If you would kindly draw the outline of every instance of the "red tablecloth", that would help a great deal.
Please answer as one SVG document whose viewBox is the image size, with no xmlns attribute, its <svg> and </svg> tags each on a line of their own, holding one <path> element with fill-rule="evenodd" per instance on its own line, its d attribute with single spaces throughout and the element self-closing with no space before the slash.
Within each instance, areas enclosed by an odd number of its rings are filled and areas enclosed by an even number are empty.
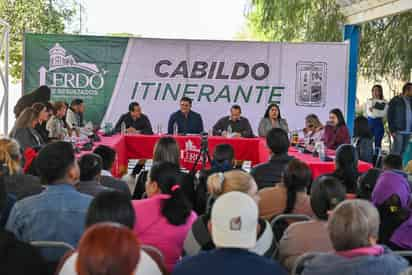
<svg viewBox="0 0 412 275">
<path fill-rule="evenodd" d="M 96 145 L 103 144 L 112 147 L 117 151 L 117 157 L 112 172 L 114 176 L 119 176 L 127 170 L 128 159 L 151 159 L 153 155 L 153 149 L 155 144 L 160 137 L 159 135 L 128 135 L 126 136 L 116 135 L 111 137 L 102 137 L 102 141 L 94 144 Z M 270 156 L 264 139 L 260 138 L 236 138 L 214 137 L 208 137 L 208 144 L 209 152 L 212 157 L 215 146 L 224 143 L 230 144 L 234 147 L 235 153 L 236 160 L 250 160 L 253 166 L 268 160 Z M 179 145 L 181 157 L 181 165 L 187 169 L 191 170 L 200 151 L 201 140 L 200 136 L 177 136 L 175 138 Z M 308 154 L 299 153 L 295 148 L 290 148 L 289 154 L 307 163 L 312 171 L 313 179 L 323 174 L 335 171 L 335 165 L 333 161 L 325 162 Z M 373 167 L 371 164 L 360 161 L 358 168 L 360 172 L 364 172 Z M 200 168 L 200 161 L 197 167 Z"/>
</svg>

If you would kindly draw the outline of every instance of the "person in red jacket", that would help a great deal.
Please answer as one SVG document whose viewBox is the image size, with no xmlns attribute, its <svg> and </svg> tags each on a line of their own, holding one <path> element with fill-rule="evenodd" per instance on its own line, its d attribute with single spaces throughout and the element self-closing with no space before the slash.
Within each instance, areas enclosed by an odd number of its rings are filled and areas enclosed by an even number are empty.
<svg viewBox="0 0 412 275">
<path fill-rule="evenodd" d="M 341 110 L 336 108 L 331 110 L 329 114 L 329 120 L 325 128 L 324 133 L 323 139 L 325 144 L 327 148 L 335 150 L 339 145 L 344 144 L 350 144 L 350 137 L 349 132 L 347 127 Z"/>
</svg>

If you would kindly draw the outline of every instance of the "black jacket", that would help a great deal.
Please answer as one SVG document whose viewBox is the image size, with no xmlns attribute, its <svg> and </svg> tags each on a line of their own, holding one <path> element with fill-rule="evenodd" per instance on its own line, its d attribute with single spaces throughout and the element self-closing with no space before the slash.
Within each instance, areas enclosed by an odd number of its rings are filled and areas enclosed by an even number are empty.
<svg viewBox="0 0 412 275">
<path fill-rule="evenodd" d="M 387 113 L 387 117 L 389 129 L 391 133 L 394 133 L 398 131 L 402 131 L 406 129 L 406 108 L 404 100 L 401 96 L 396 96 L 390 100 Z M 409 97 L 408 99 L 411 105 L 412 101 Z"/>
<path fill-rule="evenodd" d="M 147 134 L 149 135 L 153 134 L 152 127 L 150 122 L 147 116 L 143 114 L 142 113 L 139 119 L 133 120 L 130 114 L 131 113 L 127 113 L 122 115 L 118 121 L 115 126 L 115 132 L 120 132 L 121 130 L 121 126 L 122 122 L 125 122 L 126 128 L 132 127 L 139 131 L 143 134 Z"/>
<path fill-rule="evenodd" d="M 40 178 L 30 175 L 24 174 L 21 172 L 15 174 L 4 177 L 4 181 L 7 192 L 15 196 L 16 196 L 17 200 L 20 200 L 26 197 L 34 195 L 41 193 L 44 189 L 40 182 Z"/>
<path fill-rule="evenodd" d="M 100 178 L 100 182 L 103 186 L 114 189 L 115 190 L 121 192 L 123 192 L 129 196 L 131 196 L 130 190 L 128 186 L 124 181 L 117 179 L 113 177 L 107 176 L 101 176 Z"/>
<path fill-rule="evenodd" d="M 252 175 L 256 182 L 259 190 L 268 187 L 272 187 L 281 181 L 282 174 L 287 164 L 294 158 L 286 154 L 277 156 L 273 156 L 268 162 L 258 165 L 251 170 L 250 174 Z"/>
</svg>

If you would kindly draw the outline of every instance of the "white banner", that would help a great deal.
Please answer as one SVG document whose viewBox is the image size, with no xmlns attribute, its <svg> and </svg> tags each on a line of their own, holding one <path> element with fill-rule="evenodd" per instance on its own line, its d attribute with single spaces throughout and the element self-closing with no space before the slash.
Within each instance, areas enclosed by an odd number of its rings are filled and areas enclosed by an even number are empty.
<svg viewBox="0 0 412 275">
<path fill-rule="evenodd" d="M 127 112 L 128 104 L 133 101 L 140 102 L 144 113 L 149 117 L 155 132 L 158 125 L 162 125 L 163 131 L 167 131 L 167 123 L 170 115 L 178 109 L 180 98 L 187 96 L 193 99 L 192 110 L 201 114 L 207 132 L 219 118 L 229 114 L 230 105 L 239 104 L 242 108 L 242 115 L 248 118 L 256 135 L 259 121 L 263 116 L 267 106 L 272 102 L 279 103 L 282 117 L 287 120 L 290 129 L 300 129 L 304 127 L 304 117 L 311 113 L 317 114 L 323 122 L 327 120 L 329 109 L 339 108 L 346 112 L 348 43 L 282 43 L 180 40 L 146 39 L 133 38 L 129 41 L 112 97 L 102 123 L 109 122 L 116 123 L 121 114 Z"/>
</svg>

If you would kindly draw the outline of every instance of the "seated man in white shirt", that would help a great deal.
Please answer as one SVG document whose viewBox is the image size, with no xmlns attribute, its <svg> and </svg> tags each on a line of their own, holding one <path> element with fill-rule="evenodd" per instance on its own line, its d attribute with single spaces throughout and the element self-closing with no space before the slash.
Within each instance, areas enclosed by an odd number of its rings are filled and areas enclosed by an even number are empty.
<svg viewBox="0 0 412 275">
<path fill-rule="evenodd" d="M 85 106 L 83 100 L 81 99 L 73 99 L 70 105 L 70 109 L 69 107 L 66 114 L 66 120 L 67 126 L 70 130 L 77 129 L 84 126 L 83 121 L 83 114 L 85 110 Z"/>
</svg>

